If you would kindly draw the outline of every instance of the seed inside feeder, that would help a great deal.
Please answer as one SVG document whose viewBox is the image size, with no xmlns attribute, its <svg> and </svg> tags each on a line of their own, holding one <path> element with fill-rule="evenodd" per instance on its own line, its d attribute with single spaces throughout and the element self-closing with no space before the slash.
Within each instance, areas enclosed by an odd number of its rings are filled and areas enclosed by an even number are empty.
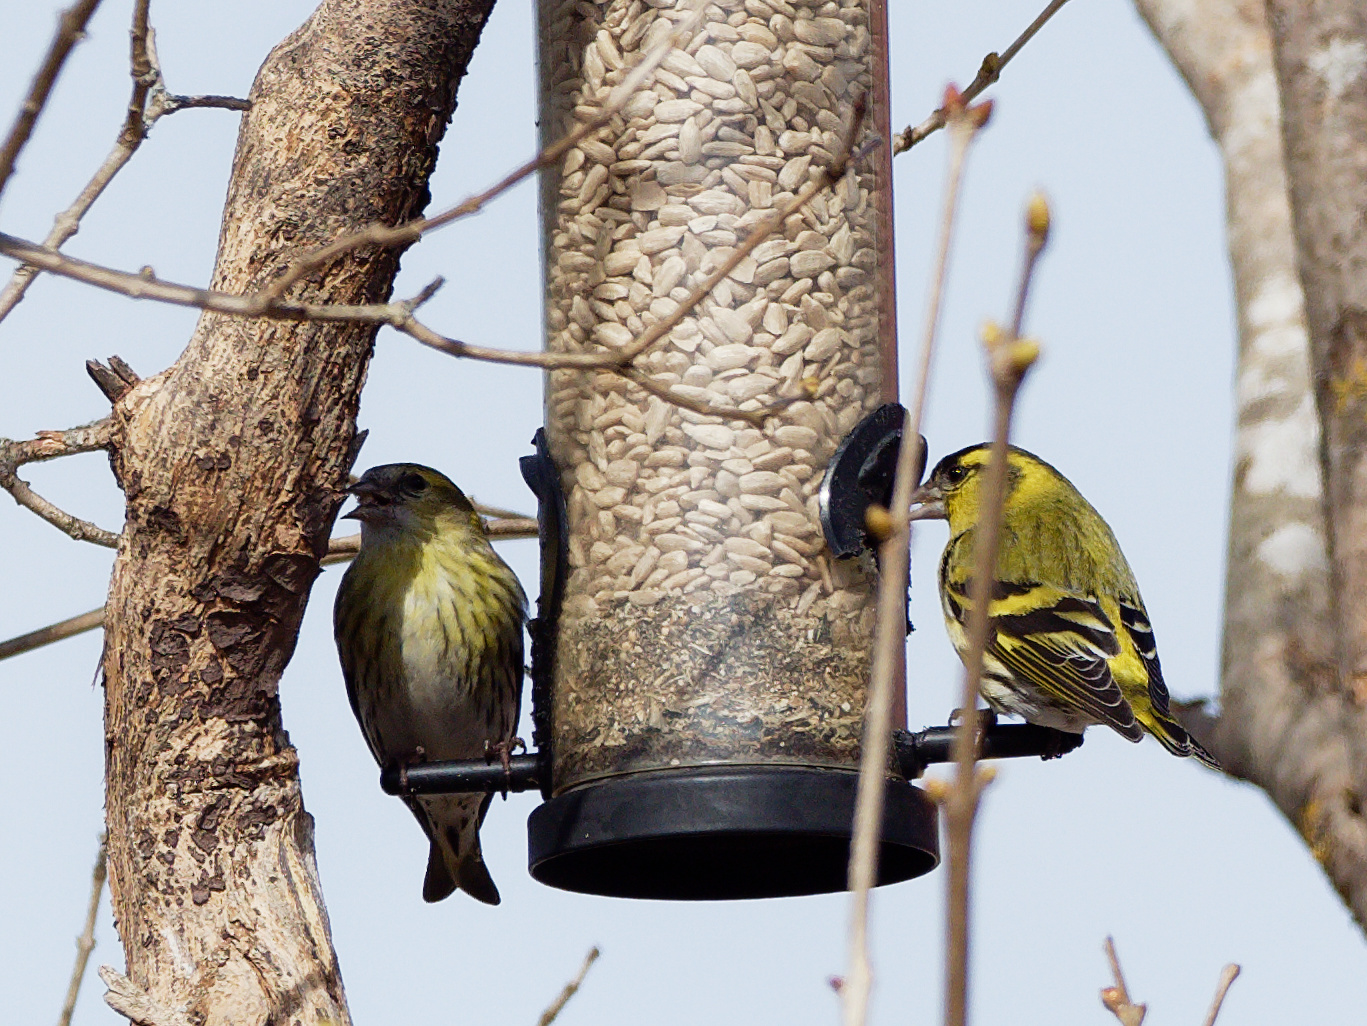
<svg viewBox="0 0 1367 1026">
<path fill-rule="evenodd" d="M 563 473 L 569 520 L 569 574 L 562 613 L 553 716 L 557 791 L 608 775 L 717 762 L 856 767 L 874 621 L 873 568 L 831 558 L 821 534 L 816 498 L 826 464 L 842 437 L 896 387 L 879 338 L 891 288 L 874 280 L 889 250 L 885 150 L 875 152 L 784 224 L 637 364 L 659 384 L 721 411 L 777 410 L 764 429 L 675 407 L 615 375 L 560 371 L 549 374 L 546 421 L 552 455 Z M 858 97 L 873 94 L 871 0 L 729 0 L 707 6 L 707 19 L 690 41 L 676 46 L 623 112 L 542 175 L 547 275 L 547 347 L 560 353 L 621 349 L 672 311 L 773 209 L 786 203 L 831 162 Z M 599 109 L 633 66 L 691 15 L 653 0 L 616 0 L 599 6 L 564 0 L 540 5 L 544 139 L 555 140 Z M 876 115 L 866 131 L 888 134 Z"/>
</svg>

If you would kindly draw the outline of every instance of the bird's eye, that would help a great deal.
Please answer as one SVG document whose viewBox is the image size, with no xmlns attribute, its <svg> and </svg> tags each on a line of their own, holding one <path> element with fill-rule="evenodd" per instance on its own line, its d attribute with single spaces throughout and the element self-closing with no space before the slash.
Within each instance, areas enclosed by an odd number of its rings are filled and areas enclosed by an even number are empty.
<svg viewBox="0 0 1367 1026">
<path fill-rule="evenodd" d="M 400 489 L 406 494 L 416 497 L 422 495 L 429 487 L 427 480 L 421 475 L 415 472 L 411 472 L 400 478 L 399 485 Z"/>
<path fill-rule="evenodd" d="M 946 480 L 951 484 L 959 484 L 968 476 L 968 469 L 961 465 L 954 465 L 946 469 L 945 474 Z"/>
</svg>

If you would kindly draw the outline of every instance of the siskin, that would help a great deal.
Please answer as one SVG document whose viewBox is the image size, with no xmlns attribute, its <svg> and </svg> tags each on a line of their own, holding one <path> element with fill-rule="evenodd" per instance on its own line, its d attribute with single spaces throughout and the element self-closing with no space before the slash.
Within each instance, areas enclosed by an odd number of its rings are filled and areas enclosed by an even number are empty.
<svg viewBox="0 0 1367 1026">
<path fill-rule="evenodd" d="M 491 752 L 509 753 L 519 712 L 526 599 L 515 574 L 492 549 L 476 509 L 460 490 L 440 472 L 413 463 L 372 467 L 349 490 L 359 503 L 346 517 L 362 521 L 362 545 L 340 584 L 334 609 L 334 632 L 350 702 L 372 754 L 381 766 L 436 760 L 479 758 Z M 405 798 L 431 843 L 422 897 L 430 903 L 446 898 L 457 887 L 486 904 L 501 900 L 482 858 L 478 832 L 493 796 L 475 794 Z"/>
<path fill-rule="evenodd" d="M 1054 468 L 1028 452 L 1012 446 L 1008 458 L 1008 482 L 980 693 L 994 711 L 1019 715 L 1029 722 L 1078 735 L 1092 724 L 1105 724 L 1134 743 L 1147 731 L 1175 756 L 1191 756 L 1216 769 L 1217 761 L 1172 717 L 1150 623 L 1132 572 L 1109 526 L 1073 485 Z M 916 493 L 912 519 L 947 519 L 951 535 L 939 563 L 939 589 L 949 637 L 962 659 L 968 652 L 967 626 L 976 533 L 991 447 L 983 443 L 944 457 Z"/>
</svg>

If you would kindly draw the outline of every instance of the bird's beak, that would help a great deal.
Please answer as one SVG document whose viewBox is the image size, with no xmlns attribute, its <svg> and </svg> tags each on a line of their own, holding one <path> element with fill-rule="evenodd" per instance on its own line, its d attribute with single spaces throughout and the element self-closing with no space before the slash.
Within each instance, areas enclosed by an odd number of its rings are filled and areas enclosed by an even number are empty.
<svg viewBox="0 0 1367 1026">
<path fill-rule="evenodd" d="M 356 507 L 341 517 L 345 519 L 353 519 L 363 521 L 376 519 L 380 515 L 381 505 L 378 500 L 380 490 L 373 485 L 366 482 L 358 482 L 347 487 L 346 492 L 357 497 L 358 503 Z"/>
<path fill-rule="evenodd" d="M 931 482 L 927 482 L 919 487 L 912 495 L 912 507 L 908 515 L 910 521 L 937 519 L 947 519 L 943 493 L 940 488 Z"/>
</svg>

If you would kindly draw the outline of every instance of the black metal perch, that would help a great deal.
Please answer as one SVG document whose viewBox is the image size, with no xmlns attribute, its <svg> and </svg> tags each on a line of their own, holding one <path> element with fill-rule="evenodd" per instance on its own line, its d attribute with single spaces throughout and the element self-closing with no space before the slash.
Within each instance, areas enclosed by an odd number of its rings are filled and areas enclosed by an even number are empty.
<svg viewBox="0 0 1367 1026">
<path fill-rule="evenodd" d="M 500 762 L 489 763 L 479 760 L 435 762 L 387 768 L 381 774 L 381 787 L 387 793 L 395 796 L 473 792 L 519 792 L 540 789 L 545 769 L 538 754 L 513 756 L 506 772 Z M 1084 736 L 1064 733 L 1031 724 L 995 724 L 981 734 L 979 759 L 984 760 L 1030 757 L 1053 758 L 1074 750 L 1081 745 Z M 953 740 L 957 728 L 952 725 L 925 728 L 915 732 L 897 731 L 894 736 L 895 753 L 902 775 L 908 780 L 919 778 L 928 766 L 953 761 Z"/>
<path fill-rule="evenodd" d="M 523 476 L 538 497 L 542 575 L 538 614 L 531 624 L 533 752 L 508 759 L 431 762 L 385 768 L 381 788 L 394 796 L 539 790 L 544 799 L 528 820 L 529 869 L 535 879 L 563 889 L 621 897 L 683 899 L 737 899 L 831 892 L 845 889 L 858 772 L 853 766 L 790 749 L 758 758 L 723 749 L 715 756 L 683 764 L 622 764 L 583 780 L 567 774 L 556 746 L 556 671 L 560 616 L 568 567 L 568 523 L 560 473 L 551 457 L 544 432 L 537 431 L 534 454 L 522 459 Z M 869 503 L 888 503 L 904 411 L 896 404 L 885 404 L 860 422 L 832 455 L 820 491 L 821 520 L 828 550 L 838 557 L 860 557 L 872 549 L 863 524 Z M 937 807 L 913 782 L 928 765 L 952 760 L 954 726 L 896 732 L 885 805 L 878 883 L 892 883 L 923 875 L 939 863 Z M 1077 747 L 1082 737 L 1028 725 L 992 724 L 982 729 L 981 758 L 1053 757 Z"/>
</svg>

